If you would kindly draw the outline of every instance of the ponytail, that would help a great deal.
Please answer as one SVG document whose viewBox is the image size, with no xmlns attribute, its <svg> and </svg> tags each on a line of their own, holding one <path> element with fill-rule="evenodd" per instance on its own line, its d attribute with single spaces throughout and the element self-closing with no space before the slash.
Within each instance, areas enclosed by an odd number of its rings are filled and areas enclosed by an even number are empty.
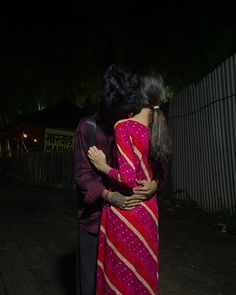
<svg viewBox="0 0 236 295">
<path fill-rule="evenodd" d="M 149 150 L 151 155 L 155 160 L 163 162 L 167 160 L 171 157 L 171 142 L 168 130 L 166 119 L 164 113 L 160 110 L 159 106 L 161 102 L 165 96 L 165 88 L 163 79 L 161 75 L 154 72 L 147 75 L 141 76 L 141 93 L 144 100 L 145 101 L 144 106 L 149 108 L 152 110 L 152 114 L 149 126 L 150 142 L 150 146 Z"/>
<path fill-rule="evenodd" d="M 150 137 L 150 151 L 151 155 L 155 160 L 164 161 L 169 159 L 170 158 L 172 153 L 171 148 L 171 142 L 168 130 L 166 119 L 164 113 L 156 106 L 155 105 L 152 109 L 152 118 L 149 125 Z"/>
</svg>

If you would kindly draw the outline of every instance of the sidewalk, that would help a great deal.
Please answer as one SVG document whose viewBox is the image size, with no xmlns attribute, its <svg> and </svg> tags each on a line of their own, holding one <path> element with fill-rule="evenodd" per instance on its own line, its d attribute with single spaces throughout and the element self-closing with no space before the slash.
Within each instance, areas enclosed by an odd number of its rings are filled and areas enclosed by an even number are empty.
<svg viewBox="0 0 236 295">
<path fill-rule="evenodd" d="M 76 224 L 75 219 L 77 203 L 75 197 L 75 193 L 68 191 L 27 187 L 1 178 L 0 183 L 0 295 L 74 295 L 75 257 Z M 231 295 L 236 294 L 236 236 L 218 232 L 214 229 L 193 220 L 180 218 L 167 211 L 160 211 L 160 295 Z"/>
<path fill-rule="evenodd" d="M 160 290 L 161 295 L 224 295 L 231 295 L 236 294 L 236 236 L 231 236 L 226 233 L 221 233 L 203 224 L 189 220 L 183 220 L 160 215 Z"/>
</svg>

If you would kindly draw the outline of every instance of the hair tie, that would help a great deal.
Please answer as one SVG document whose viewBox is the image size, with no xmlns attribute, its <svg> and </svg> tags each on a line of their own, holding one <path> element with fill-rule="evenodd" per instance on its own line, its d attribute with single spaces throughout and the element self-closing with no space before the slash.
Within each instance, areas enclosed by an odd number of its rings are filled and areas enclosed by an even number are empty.
<svg viewBox="0 0 236 295">
<path fill-rule="evenodd" d="M 156 110 L 161 108 L 157 105 L 155 106 L 153 106 L 153 110 Z"/>
</svg>

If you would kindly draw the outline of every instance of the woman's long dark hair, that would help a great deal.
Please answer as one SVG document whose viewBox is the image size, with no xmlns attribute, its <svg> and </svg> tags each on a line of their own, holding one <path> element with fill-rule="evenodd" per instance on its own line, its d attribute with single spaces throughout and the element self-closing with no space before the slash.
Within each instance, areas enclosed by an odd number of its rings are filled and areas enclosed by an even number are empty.
<svg viewBox="0 0 236 295">
<path fill-rule="evenodd" d="M 152 157 L 157 160 L 164 160 L 169 159 L 172 153 L 171 148 L 171 142 L 168 130 L 166 119 L 164 113 L 160 110 L 159 106 L 162 100 L 165 95 L 165 89 L 163 79 L 161 75 L 153 73 L 153 74 L 146 75 L 141 77 L 141 94 L 145 101 L 144 106 L 148 107 L 152 109 L 152 115 L 149 126 L 150 134 L 150 152 Z"/>
</svg>

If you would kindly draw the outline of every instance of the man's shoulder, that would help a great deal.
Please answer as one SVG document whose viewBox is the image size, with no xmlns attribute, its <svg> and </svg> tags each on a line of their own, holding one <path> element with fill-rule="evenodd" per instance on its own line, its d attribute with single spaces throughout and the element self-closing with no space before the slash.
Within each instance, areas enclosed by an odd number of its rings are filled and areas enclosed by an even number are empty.
<svg viewBox="0 0 236 295">
<path fill-rule="evenodd" d="M 96 123 L 96 119 L 95 115 L 88 115 L 90 116 L 85 116 L 80 119 L 77 126 L 76 130 L 80 130 L 85 128 L 88 125 L 86 124 L 92 123 L 90 122 Z"/>
<path fill-rule="evenodd" d="M 96 116 L 94 115 L 87 115 L 89 116 L 85 116 L 80 119 L 79 124 L 81 123 L 85 123 L 93 121 L 94 122 L 96 122 Z"/>
</svg>

